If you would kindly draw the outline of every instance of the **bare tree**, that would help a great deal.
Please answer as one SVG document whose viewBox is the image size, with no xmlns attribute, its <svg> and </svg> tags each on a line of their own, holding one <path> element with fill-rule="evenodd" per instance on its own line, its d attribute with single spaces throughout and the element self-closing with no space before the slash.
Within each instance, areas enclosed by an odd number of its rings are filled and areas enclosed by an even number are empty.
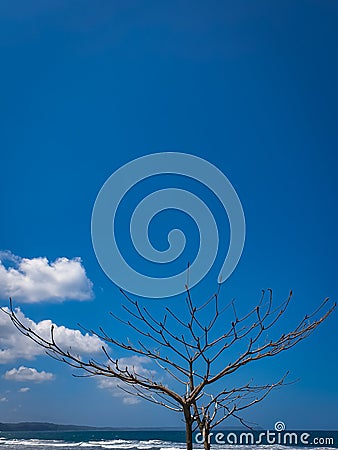
<svg viewBox="0 0 338 450">
<path fill-rule="evenodd" d="M 46 339 L 36 333 L 19 319 L 11 300 L 10 312 L 6 312 L 18 330 L 44 348 L 50 356 L 75 368 L 85 371 L 81 376 L 100 376 L 112 378 L 121 382 L 120 388 L 124 391 L 183 414 L 186 430 L 186 438 L 187 450 L 193 449 L 193 432 L 198 430 L 203 434 L 205 450 L 210 448 L 210 431 L 229 417 L 235 417 L 243 424 L 249 426 L 241 414 L 242 411 L 260 402 L 274 389 L 285 384 L 287 374 L 273 383 L 257 385 L 250 381 L 243 385 L 224 388 L 224 379 L 248 364 L 280 353 L 291 348 L 311 334 L 335 309 L 336 303 L 329 307 L 327 298 L 311 315 L 306 315 L 292 331 L 270 338 L 276 330 L 275 324 L 284 316 L 292 296 L 292 291 L 286 300 L 277 307 L 273 306 L 272 290 L 263 291 L 259 304 L 246 314 L 242 315 L 238 314 L 233 300 L 224 307 L 220 306 L 219 291 L 203 304 L 198 306 L 193 302 L 189 288 L 187 286 L 185 307 L 178 312 L 166 307 L 160 320 L 138 301 L 131 298 L 121 291 L 126 301 L 123 307 L 126 314 L 125 319 L 111 313 L 114 318 L 124 324 L 137 337 L 135 343 L 128 339 L 120 341 L 100 327 L 98 331 L 85 329 L 101 339 L 104 344 L 102 348 L 105 361 L 99 362 L 93 359 L 84 360 L 69 349 L 61 348 L 55 340 L 53 327 L 51 327 L 50 339 Z M 110 355 L 110 348 L 117 348 L 123 351 L 152 359 L 163 371 L 171 381 L 171 387 L 159 377 L 137 373 L 135 367 L 127 367 L 118 359 L 113 359 Z M 223 359 L 227 354 L 227 362 Z"/>
</svg>

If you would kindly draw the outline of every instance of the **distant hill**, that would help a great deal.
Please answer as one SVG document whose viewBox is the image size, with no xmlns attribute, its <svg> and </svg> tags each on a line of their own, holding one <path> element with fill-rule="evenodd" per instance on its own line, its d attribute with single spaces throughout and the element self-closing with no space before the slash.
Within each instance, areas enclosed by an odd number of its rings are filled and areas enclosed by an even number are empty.
<svg viewBox="0 0 338 450">
<path fill-rule="evenodd" d="M 97 430 L 111 430 L 113 429 L 108 427 L 106 428 L 102 427 L 98 428 L 99 427 L 94 427 L 74 425 L 64 425 L 51 423 L 29 422 L 22 422 L 20 423 L 0 423 L 0 431 L 74 431 Z"/>
<path fill-rule="evenodd" d="M 56 424 L 52 423 L 44 422 L 31 422 L 9 423 L 0 423 L 0 432 L 25 432 L 30 431 L 34 432 L 45 431 L 131 431 L 129 430 L 135 431 L 146 430 L 153 431 L 151 430 L 162 431 L 166 430 L 169 431 L 183 431 L 183 428 L 179 427 L 142 427 L 138 428 L 132 427 L 100 427 L 88 426 Z M 244 428 L 239 426 L 235 427 L 222 427 L 222 430 L 243 430 Z"/>
</svg>

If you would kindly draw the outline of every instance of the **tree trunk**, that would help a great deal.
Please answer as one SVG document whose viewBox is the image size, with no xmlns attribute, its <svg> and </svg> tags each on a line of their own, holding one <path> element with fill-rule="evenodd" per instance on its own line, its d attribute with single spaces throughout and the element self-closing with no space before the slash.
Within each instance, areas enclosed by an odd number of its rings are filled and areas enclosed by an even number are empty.
<svg viewBox="0 0 338 450">
<path fill-rule="evenodd" d="M 204 436 L 203 445 L 204 443 L 204 450 L 210 450 L 210 441 L 209 430 L 206 430 Z"/>
<path fill-rule="evenodd" d="M 193 440 L 192 425 L 192 421 L 190 413 L 190 408 L 187 408 L 187 410 L 184 410 L 184 414 L 186 429 L 186 449 L 189 450 L 193 450 Z"/>
<path fill-rule="evenodd" d="M 205 423 L 201 424 L 200 429 L 201 434 L 203 437 L 203 442 L 204 450 L 210 450 L 210 428 L 209 423 L 203 422 Z"/>
</svg>

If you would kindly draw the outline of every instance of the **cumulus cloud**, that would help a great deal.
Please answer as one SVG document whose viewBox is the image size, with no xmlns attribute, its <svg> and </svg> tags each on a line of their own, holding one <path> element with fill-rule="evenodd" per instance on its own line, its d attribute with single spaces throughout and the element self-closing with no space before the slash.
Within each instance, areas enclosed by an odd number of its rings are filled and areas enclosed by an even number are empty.
<svg viewBox="0 0 338 450">
<path fill-rule="evenodd" d="M 126 384 L 115 378 L 102 377 L 98 380 L 98 384 L 99 388 L 104 389 L 110 390 L 113 397 L 121 398 L 123 403 L 127 405 L 131 405 L 139 403 L 140 399 L 136 396 L 129 394 L 120 388 L 121 387 L 128 390 L 132 392 L 133 391 L 132 387 Z M 119 358 L 119 366 L 122 368 L 128 367 L 129 372 L 148 378 L 152 378 L 156 376 L 156 371 L 145 367 L 151 363 L 150 358 L 135 355 L 131 357 Z"/>
<path fill-rule="evenodd" d="M 23 387 L 19 389 L 20 394 L 21 393 L 25 393 L 29 391 L 31 389 L 28 387 Z"/>
<path fill-rule="evenodd" d="M 51 373 L 43 371 L 39 372 L 35 368 L 31 368 L 23 366 L 20 366 L 18 369 L 14 368 L 6 372 L 3 377 L 7 380 L 20 382 L 27 381 L 38 382 L 38 383 L 54 379 L 54 375 Z M 20 392 L 25 392 L 24 390 Z"/>
<path fill-rule="evenodd" d="M 88 354 L 92 355 L 101 351 L 102 343 L 99 338 L 88 334 L 83 334 L 78 330 L 56 325 L 49 319 L 38 322 L 37 323 L 25 316 L 18 307 L 15 311 L 20 321 L 42 337 L 46 339 L 50 339 L 50 330 L 52 325 L 54 325 L 54 334 L 56 342 L 65 349 L 71 349 L 72 353 L 83 355 Z M 39 355 L 44 354 L 44 350 L 37 344 L 19 332 L 13 325 L 8 315 L 0 312 L 0 364 L 8 363 L 19 359 L 32 360 Z M 6 306 L 3 310 L 9 313 L 9 309 Z"/>
<path fill-rule="evenodd" d="M 8 251 L 0 251 L 0 297 L 7 299 L 12 296 L 16 301 L 31 303 L 46 301 L 63 301 L 67 299 L 78 300 L 87 300 L 93 298 L 93 285 L 87 276 L 80 258 L 69 259 L 65 257 L 62 257 L 50 262 L 47 258 L 43 257 L 30 258 L 22 258 L 13 254 Z"/>
</svg>

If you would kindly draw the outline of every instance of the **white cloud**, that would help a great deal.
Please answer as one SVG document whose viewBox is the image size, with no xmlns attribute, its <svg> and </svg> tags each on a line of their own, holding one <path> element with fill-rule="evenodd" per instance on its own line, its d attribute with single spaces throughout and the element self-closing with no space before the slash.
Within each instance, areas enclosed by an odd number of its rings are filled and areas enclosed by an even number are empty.
<svg viewBox="0 0 338 450">
<path fill-rule="evenodd" d="M 87 334 L 83 334 L 78 330 L 56 325 L 50 320 L 43 320 L 37 323 L 25 316 L 18 307 L 15 311 L 18 318 L 21 322 L 42 337 L 46 339 L 50 339 L 50 334 L 51 326 L 54 325 L 54 333 L 55 339 L 59 346 L 65 349 L 71 348 L 72 353 L 81 355 L 88 354 L 92 355 L 101 351 L 102 343 L 98 337 Z M 17 330 L 11 321 L 8 315 L 0 311 L 0 364 L 11 362 L 19 359 L 32 360 L 37 356 L 45 353 L 44 349 Z M 9 312 L 9 309 L 5 306 L 4 311 Z"/>
<path fill-rule="evenodd" d="M 7 251 L 0 251 L 0 297 L 6 299 L 11 296 L 17 301 L 31 303 L 46 301 L 63 301 L 67 299 L 78 300 L 87 300 L 93 298 L 93 285 L 87 276 L 80 258 L 69 259 L 65 257 L 59 258 L 50 263 L 47 258 L 43 257 L 30 258 L 22 258 Z M 7 262 L 6 266 L 3 262 Z"/>
<path fill-rule="evenodd" d="M 31 389 L 28 387 L 23 387 L 19 389 L 20 394 L 21 393 L 25 393 L 29 391 Z"/>
<path fill-rule="evenodd" d="M 124 391 L 118 386 L 120 386 L 132 392 L 133 388 L 127 384 L 120 381 L 116 378 L 100 377 L 98 381 L 98 386 L 102 389 L 106 389 L 110 390 L 113 397 L 122 398 L 123 403 L 127 405 L 131 405 L 136 404 L 140 402 L 140 398 Z M 135 356 L 120 358 L 118 359 L 120 368 L 128 367 L 129 371 L 136 374 L 147 378 L 151 378 L 156 376 L 156 371 L 145 367 L 146 365 L 151 363 L 151 359 L 146 357 L 139 356 Z"/>
<path fill-rule="evenodd" d="M 35 368 L 31 368 L 23 366 L 21 366 L 17 369 L 13 368 L 13 369 L 7 371 L 3 376 L 6 380 L 22 382 L 23 381 L 27 381 L 40 382 L 49 381 L 53 379 L 54 375 L 51 373 L 43 371 L 39 372 Z"/>
<path fill-rule="evenodd" d="M 0 402 L 6 402 L 9 400 L 5 397 L 1 397 L 3 398 L 0 398 Z"/>
</svg>

